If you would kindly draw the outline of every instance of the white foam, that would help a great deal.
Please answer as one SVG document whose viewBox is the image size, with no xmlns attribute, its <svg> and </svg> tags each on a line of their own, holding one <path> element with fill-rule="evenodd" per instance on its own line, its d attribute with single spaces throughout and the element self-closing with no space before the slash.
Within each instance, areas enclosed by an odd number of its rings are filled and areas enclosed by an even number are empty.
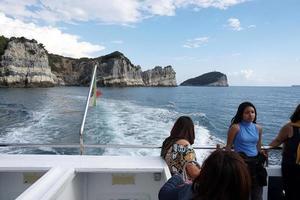
<svg viewBox="0 0 300 200">
<path fill-rule="evenodd" d="M 212 135 L 207 128 L 200 125 L 196 118 L 206 117 L 204 113 L 180 113 L 172 109 L 168 105 L 163 108 L 153 107 L 141 105 L 127 100 L 118 100 L 103 98 L 98 98 L 96 107 L 90 107 L 87 118 L 84 135 L 85 144 L 101 144 L 105 143 L 116 144 L 125 144 L 148 145 L 160 146 L 165 138 L 169 136 L 170 131 L 174 123 L 179 116 L 186 115 L 190 116 L 194 119 L 196 135 L 195 146 L 205 145 L 214 145 L 220 140 Z M 32 113 L 32 119 L 29 120 L 22 124 L 18 124 L 13 128 L 6 129 L 6 136 L 1 138 L 1 142 L 14 143 L 53 143 L 63 135 L 65 137 L 67 133 L 62 134 L 54 122 L 57 116 L 55 112 L 51 109 L 45 109 Z M 160 149 L 122 149 L 106 148 L 103 155 L 136 155 L 140 156 L 151 155 L 160 155 Z M 208 155 L 207 150 L 197 150 L 197 156 L 200 161 Z M 78 137 L 78 133 L 68 133 L 69 141 L 77 141 Z M 43 151 L 58 153 L 50 148 L 40 148 Z M 169 105 L 175 105 L 171 101 Z M 97 153 L 97 151 L 90 151 L 93 153 Z"/>
<path fill-rule="evenodd" d="M 11 143 L 40 143 L 42 140 L 45 144 L 47 141 L 51 141 L 50 135 L 45 134 L 45 132 L 41 132 L 37 131 L 37 127 L 47 127 L 48 123 L 47 121 L 48 117 L 49 114 L 47 110 L 42 110 L 44 111 L 36 112 L 32 113 L 32 117 L 33 118 L 28 121 L 20 123 L 15 125 L 15 127 L 9 128 L 6 131 L 6 136 L 2 138 L 3 143 L 4 142 Z"/>
<path fill-rule="evenodd" d="M 98 124 L 105 124 L 106 127 L 102 127 L 102 129 L 111 130 L 112 140 L 108 143 L 115 144 L 132 144 L 143 145 L 141 144 L 160 146 L 165 138 L 169 136 L 169 133 L 176 119 L 180 116 L 186 114 L 162 108 L 158 108 L 139 105 L 134 102 L 101 98 L 101 100 L 98 100 L 98 104 L 96 108 L 99 112 L 99 117 L 92 116 L 95 118 L 88 120 Z M 105 155 L 159 155 L 160 150 L 146 149 L 142 149 L 138 150 L 134 149 L 115 149 L 109 148 L 105 150 Z M 195 145 L 215 145 L 216 143 L 215 139 L 211 134 L 208 129 L 195 123 L 196 138 Z M 206 157 L 206 150 L 198 154 L 199 160 Z M 98 134 L 102 134 L 100 130 Z M 202 117 L 205 114 L 201 113 Z"/>
</svg>

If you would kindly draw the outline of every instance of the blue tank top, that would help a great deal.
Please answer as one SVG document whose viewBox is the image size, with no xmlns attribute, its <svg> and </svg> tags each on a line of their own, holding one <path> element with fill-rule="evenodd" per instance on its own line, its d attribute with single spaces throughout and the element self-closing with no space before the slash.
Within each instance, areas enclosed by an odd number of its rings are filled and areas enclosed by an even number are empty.
<svg viewBox="0 0 300 200">
<path fill-rule="evenodd" d="M 259 132 L 255 124 L 251 122 L 252 123 L 244 122 L 240 122 L 239 125 L 240 130 L 239 131 L 236 135 L 234 141 L 234 150 L 237 152 L 242 152 L 246 154 L 248 156 L 255 156 L 258 154 L 257 147 L 257 143 L 259 139 Z"/>
</svg>

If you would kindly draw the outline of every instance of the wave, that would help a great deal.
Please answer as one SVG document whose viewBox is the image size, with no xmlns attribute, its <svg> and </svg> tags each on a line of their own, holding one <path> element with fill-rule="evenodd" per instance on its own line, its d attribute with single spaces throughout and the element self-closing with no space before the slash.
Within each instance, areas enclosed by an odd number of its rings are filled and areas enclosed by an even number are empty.
<svg viewBox="0 0 300 200">
<path fill-rule="evenodd" d="M 136 104 L 135 102 L 102 98 L 97 102 L 97 107 L 94 107 L 87 119 L 87 126 L 88 131 L 86 132 L 85 141 L 89 143 L 107 144 L 122 144 L 145 145 L 149 145 L 160 146 L 165 138 L 169 136 L 169 133 L 174 123 L 179 116 L 183 115 L 187 115 L 191 116 L 195 123 L 196 138 L 195 143 L 196 146 L 203 145 L 214 145 L 221 140 L 211 134 L 211 131 L 198 122 L 206 115 L 203 113 L 180 113 L 172 109 L 146 106 Z M 149 155 L 159 155 L 160 150 L 146 149 L 120 149 L 106 148 L 103 153 L 105 155 L 136 155 L 140 156 Z M 198 155 L 200 159 L 208 155 L 204 152 Z"/>
<path fill-rule="evenodd" d="M 0 104 L 0 126 L 2 130 L 1 132 L 5 132 L 5 129 L 14 126 L 18 126 L 18 124 L 23 122 L 26 121 L 32 117 L 32 113 L 31 112 L 27 110 L 25 106 L 21 104 Z"/>
<path fill-rule="evenodd" d="M 170 131 L 177 118 L 182 115 L 187 115 L 191 117 L 195 124 L 196 137 L 195 146 L 204 145 L 214 145 L 221 140 L 214 136 L 211 123 L 204 113 L 183 113 L 176 111 L 174 102 L 169 102 L 170 106 L 162 107 L 146 106 L 135 103 L 137 102 L 126 100 L 117 100 L 105 98 L 101 98 L 97 100 L 97 106 L 89 108 L 84 135 L 85 144 L 124 144 L 160 146 L 165 138 L 169 136 Z M 11 110 L 6 112 L 10 114 L 13 119 L 21 119 L 18 124 L 12 123 L 13 126 L 7 126 L 5 132 L 6 136 L 0 138 L 1 142 L 14 143 L 50 143 L 57 144 L 66 141 L 65 143 L 79 143 L 79 130 L 82 113 L 76 108 L 62 108 L 48 107 L 38 111 L 30 111 L 22 105 L 5 105 L 1 104 L 0 109 Z M 125 149 L 107 148 L 105 149 L 86 149 L 85 154 L 108 155 L 134 155 L 138 156 L 153 155 L 160 155 L 160 149 Z M 74 149 L 70 150 L 46 147 L 48 148 L 24 149 L 17 149 L 11 148 L 7 153 L 27 153 L 50 154 L 78 154 L 78 150 Z M 207 151 L 197 154 L 200 160 L 207 155 Z M 71 97 L 76 100 L 76 95 Z"/>
<path fill-rule="evenodd" d="M 211 133 L 210 127 L 206 126 L 209 122 L 204 113 L 182 113 L 178 112 L 172 107 L 166 107 L 162 108 L 158 107 L 140 105 L 132 101 L 126 100 L 117 100 L 105 98 L 99 98 L 96 107 L 90 107 L 87 118 L 84 135 L 85 144 L 124 144 L 160 146 L 165 138 L 169 136 L 170 131 L 177 118 L 182 115 L 187 115 L 191 117 L 195 123 L 196 138 L 195 143 L 196 146 L 203 145 L 215 145 L 219 139 Z M 66 141 L 70 143 L 79 142 L 79 135 L 78 135 L 81 117 L 81 113 L 77 110 L 64 108 L 60 109 L 49 108 L 38 111 L 28 111 L 23 105 L 5 105 L 1 104 L 0 109 L 15 111 L 6 113 L 13 113 L 11 117 L 15 119 L 21 118 L 19 125 L 13 124 L 5 130 L 6 136 L 1 138 L 1 142 L 14 143 L 51 143 L 56 144 L 62 141 Z M 160 149 L 115 149 L 117 148 L 95 149 L 90 148 L 85 151 L 86 154 L 107 155 L 133 155 L 137 156 L 156 155 L 160 154 Z M 74 149 L 58 149 L 48 147 L 32 149 L 27 148 L 23 149 L 10 148 L 5 150 L 6 153 L 26 153 L 49 154 L 79 154 L 78 150 Z M 207 150 L 196 155 L 202 160 L 207 154 Z M 74 118 L 74 113 L 78 115 L 77 121 L 68 121 L 67 116 L 71 117 L 69 120 Z M 77 127 L 69 130 L 75 123 Z M 170 105 L 175 105 L 175 103 L 170 102 Z"/>
</svg>

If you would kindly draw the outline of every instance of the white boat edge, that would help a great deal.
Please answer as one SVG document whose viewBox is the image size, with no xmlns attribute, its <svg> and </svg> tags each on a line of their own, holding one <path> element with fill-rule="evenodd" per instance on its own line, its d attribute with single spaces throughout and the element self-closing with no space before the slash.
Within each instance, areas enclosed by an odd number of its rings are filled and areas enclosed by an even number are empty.
<svg viewBox="0 0 300 200">
<path fill-rule="evenodd" d="M 91 199 L 137 199 L 157 199 L 157 193 L 166 180 L 171 177 L 168 167 L 164 161 L 159 157 L 105 156 L 55 155 L 0 155 L 0 199 L 12 199 L 25 200 L 29 199 L 33 200 L 38 199 L 68 199 L 72 200 Z M 28 183 L 28 181 L 32 175 L 37 177 L 34 182 Z"/>
<path fill-rule="evenodd" d="M 146 200 L 158 199 L 158 192 L 160 188 L 171 176 L 168 167 L 163 159 L 158 156 L 110 156 L 68 155 L 18 155 L 6 154 L 0 156 L 0 199 L 12 199 L 25 200 L 29 199 L 33 200 L 37 199 L 78 200 L 103 199 L 104 200 L 121 200 L 119 199 L 133 200 L 137 199 Z M 268 176 L 281 176 L 281 170 L 279 166 L 272 166 L 267 168 Z M 263 199 L 268 200 L 268 186 L 264 187 Z"/>
</svg>

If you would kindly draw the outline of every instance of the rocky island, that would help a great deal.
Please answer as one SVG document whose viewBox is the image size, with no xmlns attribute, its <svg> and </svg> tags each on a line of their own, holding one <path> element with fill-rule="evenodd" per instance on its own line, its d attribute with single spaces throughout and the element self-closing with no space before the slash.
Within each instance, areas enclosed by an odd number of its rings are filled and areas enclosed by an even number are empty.
<svg viewBox="0 0 300 200">
<path fill-rule="evenodd" d="M 132 64 L 130 60 L 121 53 L 117 51 L 107 55 L 95 58 L 84 58 L 76 59 L 48 53 L 43 44 L 39 44 L 36 40 L 29 40 L 23 37 L 19 38 L 12 37 L 10 39 L 0 36 L 0 87 L 41 87 L 64 86 L 87 86 L 90 82 L 91 76 L 94 65 L 98 64 L 97 73 L 97 84 L 100 86 L 120 86 L 124 87 L 131 86 L 172 86 L 177 86 L 176 79 L 176 74 L 171 66 L 162 67 L 158 66 L 151 70 L 142 71 L 140 66 Z"/>
<path fill-rule="evenodd" d="M 206 73 L 194 78 L 189 79 L 185 81 L 180 84 L 182 86 L 213 86 L 224 87 L 228 87 L 229 85 L 228 86 L 227 76 L 224 74 L 220 72 L 215 71 L 213 72 Z"/>
</svg>

